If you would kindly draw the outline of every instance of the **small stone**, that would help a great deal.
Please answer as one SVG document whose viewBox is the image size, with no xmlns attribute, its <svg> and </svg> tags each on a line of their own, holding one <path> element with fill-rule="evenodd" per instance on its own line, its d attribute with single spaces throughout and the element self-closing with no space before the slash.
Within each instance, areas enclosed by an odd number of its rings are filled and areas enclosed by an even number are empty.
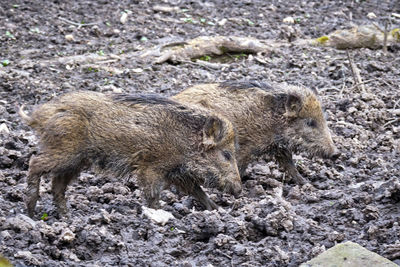
<svg viewBox="0 0 400 267">
<path fill-rule="evenodd" d="M 367 16 L 369 19 L 373 19 L 378 17 L 372 12 L 371 12 L 367 14 Z"/>
<path fill-rule="evenodd" d="M 69 259 L 73 260 L 72 261 L 78 262 L 82 261 L 77 257 L 77 255 L 71 252 L 70 251 Z"/>
<path fill-rule="evenodd" d="M 119 35 L 121 31 L 118 29 L 113 29 L 113 34 L 118 35 Z"/>
<path fill-rule="evenodd" d="M 142 73 L 143 71 L 143 69 L 139 68 L 135 68 L 131 69 L 132 72 L 137 73 Z"/>
<path fill-rule="evenodd" d="M 246 247 L 245 247 L 241 244 L 237 244 L 233 246 L 232 249 L 235 254 L 235 255 L 240 256 L 241 256 L 245 255 L 246 251 Z"/>
<path fill-rule="evenodd" d="M 171 219 L 172 219 L 176 218 L 169 212 L 162 210 L 157 210 L 145 207 L 146 206 L 142 206 L 143 214 L 150 219 L 159 224 L 164 225 Z"/>
<path fill-rule="evenodd" d="M 181 9 L 178 7 L 174 7 L 159 5 L 155 5 L 154 7 L 153 5 L 153 10 L 156 11 L 167 13 L 170 13 L 175 11 L 179 11 Z"/>
<path fill-rule="evenodd" d="M 117 87 L 113 86 L 113 92 L 116 93 L 121 93 L 124 91 L 122 89 Z"/>
<path fill-rule="evenodd" d="M 4 106 L 0 106 L 0 115 L 6 113 L 7 110 L 6 109 Z"/>
<path fill-rule="evenodd" d="M 4 123 L 3 122 L 0 126 L 0 134 L 9 134 L 10 132 L 6 124 Z"/>
<path fill-rule="evenodd" d="M 61 235 L 61 240 L 68 243 L 72 242 L 75 238 L 75 235 L 71 230 L 67 229 L 66 230 L 65 229 Z"/>
<path fill-rule="evenodd" d="M 125 24 L 127 21 L 128 17 L 128 13 L 124 12 L 123 12 L 120 18 L 120 20 L 121 24 Z"/>
<path fill-rule="evenodd" d="M 274 248 L 279 255 L 281 260 L 286 261 L 290 259 L 290 258 L 287 252 L 283 251 L 279 246 L 274 246 Z"/>
<path fill-rule="evenodd" d="M 224 26 L 226 24 L 227 20 L 228 19 L 224 18 L 216 23 L 220 26 Z"/>
<path fill-rule="evenodd" d="M 101 209 L 100 211 L 102 216 L 102 220 L 106 223 L 107 223 L 107 224 L 111 222 L 111 217 L 110 213 L 108 213 L 105 209 Z"/>
<path fill-rule="evenodd" d="M 352 114 L 353 113 L 357 112 L 357 109 L 355 107 L 351 107 L 348 109 L 348 113 Z"/>
<path fill-rule="evenodd" d="M 282 222 L 282 225 L 287 232 L 291 232 L 289 231 L 293 230 L 293 222 L 290 220 L 286 220 Z"/>
<path fill-rule="evenodd" d="M 36 222 L 29 217 L 25 215 L 21 214 L 16 215 L 18 216 L 8 218 L 6 221 L 5 225 L 7 226 L 7 229 L 17 229 L 21 231 L 22 232 L 27 232 L 35 228 L 36 224 Z"/>
<path fill-rule="evenodd" d="M 12 238 L 12 237 L 8 231 L 6 230 L 1 232 L 0 231 L 0 235 L 3 240 L 8 240 Z"/>
<path fill-rule="evenodd" d="M 74 36 L 72 34 L 68 34 L 66 35 L 65 36 L 65 40 L 68 41 L 74 41 Z"/>
<path fill-rule="evenodd" d="M 327 250 L 323 253 L 311 260 L 299 266 L 302 267 L 306 267 L 329 266 L 385 266 L 389 267 L 391 266 L 395 267 L 397 265 L 389 260 L 375 253 L 370 251 L 355 243 L 349 241 L 344 243 L 337 245 Z"/>
<path fill-rule="evenodd" d="M 293 17 L 287 17 L 283 19 L 283 21 L 284 23 L 293 24 L 295 23 L 295 21 Z"/>
<path fill-rule="evenodd" d="M 14 254 L 15 259 L 16 258 L 20 258 L 23 259 L 31 265 L 40 265 L 43 263 L 40 261 L 35 257 L 33 255 L 30 251 L 18 251 L 18 252 Z"/>
</svg>

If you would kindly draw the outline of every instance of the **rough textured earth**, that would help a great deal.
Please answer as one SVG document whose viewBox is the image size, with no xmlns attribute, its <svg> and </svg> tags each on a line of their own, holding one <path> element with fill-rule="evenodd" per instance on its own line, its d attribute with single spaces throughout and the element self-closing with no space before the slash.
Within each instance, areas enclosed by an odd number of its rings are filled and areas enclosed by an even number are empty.
<svg viewBox="0 0 400 267">
<path fill-rule="evenodd" d="M 391 47 L 385 56 L 381 50 L 358 49 L 351 52 L 367 88 L 363 92 L 355 87 L 345 51 L 328 48 L 293 46 L 279 48 L 271 53 L 256 56 L 228 55 L 229 61 L 224 68 L 211 68 L 191 63 L 150 65 L 137 58 L 123 56 L 157 45 L 189 39 L 202 35 L 225 35 L 248 36 L 260 39 L 316 38 L 337 29 L 349 27 L 353 24 L 384 24 L 384 19 L 393 12 L 400 13 L 399 1 L 276 1 L 203 1 L 165 0 L 158 3 L 172 8 L 166 12 L 153 10 L 154 1 L 54 1 L 2 0 L 0 4 L 0 59 L 3 66 L 0 72 L 0 252 L 17 266 L 237 266 L 297 266 L 342 241 L 349 240 L 396 262 L 400 262 L 400 179 L 400 67 L 399 46 Z M 23 200 L 29 158 L 36 150 L 37 140 L 30 128 L 23 125 L 16 112 L 17 105 L 26 104 L 28 111 L 35 104 L 44 102 L 64 92 L 75 90 L 92 90 L 104 92 L 155 92 L 164 95 L 171 95 L 193 84 L 219 81 L 244 79 L 292 83 L 316 88 L 321 95 L 336 144 L 343 154 L 336 163 L 296 155 L 298 169 L 311 183 L 300 187 L 286 182 L 276 163 L 262 160 L 249 167 L 250 176 L 244 183 L 244 191 L 238 199 L 214 190 L 207 191 L 222 209 L 213 212 L 203 211 L 195 201 L 172 190 L 163 192 L 164 209 L 176 217 L 163 226 L 151 221 L 142 212 L 142 195 L 133 178 L 127 181 L 86 172 L 66 191 L 70 209 L 70 219 L 56 219 L 48 180 L 43 178 L 36 219 L 32 220 L 26 216 Z M 68 56 L 92 54 L 117 55 L 122 59 L 100 64 L 122 70 L 115 73 L 83 63 L 63 64 L 46 60 Z M 293 17 L 295 24 L 286 24 L 281 21 L 288 16 Z M 391 25 L 399 27 L 400 19 L 392 16 Z M 121 12 L 128 12 L 126 23 L 121 23 Z M 377 18 L 367 18 L 369 12 L 374 12 Z M 49 214 L 46 221 L 39 218 L 45 213 Z"/>
</svg>

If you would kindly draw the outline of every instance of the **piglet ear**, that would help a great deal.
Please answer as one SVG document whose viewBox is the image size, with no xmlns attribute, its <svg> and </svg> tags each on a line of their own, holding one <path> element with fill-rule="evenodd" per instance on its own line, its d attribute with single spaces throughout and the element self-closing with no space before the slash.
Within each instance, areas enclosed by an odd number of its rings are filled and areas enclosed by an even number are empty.
<svg viewBox="0 0 400 267">
<path fill-rule="evenodd" d="M 303 104 L 301 99 L 299 96 L 291 94 L 290 93 L 287 97 L 286 103 L 285 106 L 286 111 L 285 116 L 291 118 L 297 117 L 298 115 L 298 114 L 302 108 Z"/>
<path fill-rule="evenodd" d="M 204 125 L 203 130 L 203 145 L 206 151 L 214 147 L 223 139 L 224 133 L 224 125 L 223 121 L 218 118 L 214 116 L 209 116 L 211 117 L 208 117 Z"/>
</svg>

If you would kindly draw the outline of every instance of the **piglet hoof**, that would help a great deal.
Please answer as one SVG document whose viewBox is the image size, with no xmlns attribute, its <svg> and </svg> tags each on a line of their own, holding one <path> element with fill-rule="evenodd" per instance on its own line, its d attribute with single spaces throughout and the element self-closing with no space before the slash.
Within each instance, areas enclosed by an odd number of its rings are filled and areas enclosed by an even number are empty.
<svg viewBox="0 0 400 267">
<path fill-rule="evenodd" d="M 206 209 L 210 211 L 214 210 L 218 210 L 218 205 L 214 203 L 211 199 L 208 199 L 206 206 Z"/>
<path fill-rule="evenodd" d="M 216 210 L 218 210 L 219 206 L 218 208 L 218 204 L 217 206 L 213 201 L 211 206 L 207 208 L 209 211 Z"/>
<path fill-rule="evenodd" d="M 35 207 L 36 203 L 28 202 L 26 203 L 27 209 L 27 213 L 30 218 L 33 218 L 34 216 L 35 211 Z"/>
<path fill-rule="evenodd" d="M 34 217 L 34 210 L 29 210 L 28 208 L 27 212 L 28 216 L 33 219 Z"/>
<path fill-rule="evenodd" d="M 69 219 L 70 215 L 69 214 L 68 208 L 65 206 L 67 205 L 63 206 L 57 207 L 57 214 L 59 219 Z"/>
<path fill-rule="evenodd" d="M 309 181 L 301 175 L 298 172 L 294 177 L 293 175 L 293 179 L 296 184 L 300 185 L 304 185 L 308 183 L 309 183 Z"/>
</svg>

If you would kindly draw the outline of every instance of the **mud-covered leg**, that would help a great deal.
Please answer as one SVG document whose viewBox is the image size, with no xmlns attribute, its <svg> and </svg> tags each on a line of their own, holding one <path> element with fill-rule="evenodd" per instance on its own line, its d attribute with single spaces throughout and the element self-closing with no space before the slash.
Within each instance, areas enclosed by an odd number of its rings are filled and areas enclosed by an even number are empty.
<svg viewBox="0 0 400 267">
<path fill-rule="evenodd" d="M 292 179 L 298 184 L 302 185 L 307 183 L 308 181 L 304 178 L 302 176 L 298 171 L 293 161 L 292 155 L 291 151 L 288 150 L 283 148 L 279 148 L 279 149 L 275 155 L 275 157 L 281 167 L 287 172 L 288 176 Z"/>
<path fill-rule="evenodd" d="M 68 173 L 70 174 L 55 175 L 52 179 L 52 192 L 57 209 L 59 215 L 63 217 L 67 216 L 68 212 L 67 205 L 66 206 L 65 192 L 68 185 L 77 175 L 76 173 Z"/>
<path fill-rule="evenodd" d="M 211 210 L 219 208 L 218 207 L 208 196 L 198 184 L 194 182 L 192 178 L 183 174 L 184 175 L 175 175 L 171 177 L 171 183 L 175 185 L 178 189 L 180 191 L 192 196 L 198 201 L 208 210 Z"/>
<path fill-rule="evenodd" d="M 151 207 L 149 208 L 157 209 L 160 207 L 159 200 L 160 192 L 163 190 L 160 188 L 158 189 L 152 188 L 152 186 L 145 188 L 144 193 L 145 200 L 146 202 L 146 206 Z"/>
<path fill-rule="evenodd" d="M 30 160 L 28 173 L 27 180 L 27 185 L 25 198 L 25 202 L 29 216 L 32 217 L 34 216 L 34 212 L 36 205 L 37 201 L 39 198 L 39 191 L 40 181 L 41 175 L 48 172 L 48 163 L 43 155 L 39 155 L 37 156 L 32 156 Z"/>
<path fill-rule="evenodd" d="M 161 175 L 154 170 L 150 168 L 149 168 L 140 172 L 138 179 L 139 184 L 143 189 L 145 200 L 148 207 L 156 209 L 160 207 L 159 202 L 160 194 L 162 190 L 166 187 L 166 185 L 165 181 L 161 179 Z"/>
<path fill-rule="evenodd" d="M 192 188 L 188 193 L 193 196 L 208 210 L 218 209 L 218 207 L 209 197 L 203 190 L 200 186 L 196 184 Z"/>
</svg>

